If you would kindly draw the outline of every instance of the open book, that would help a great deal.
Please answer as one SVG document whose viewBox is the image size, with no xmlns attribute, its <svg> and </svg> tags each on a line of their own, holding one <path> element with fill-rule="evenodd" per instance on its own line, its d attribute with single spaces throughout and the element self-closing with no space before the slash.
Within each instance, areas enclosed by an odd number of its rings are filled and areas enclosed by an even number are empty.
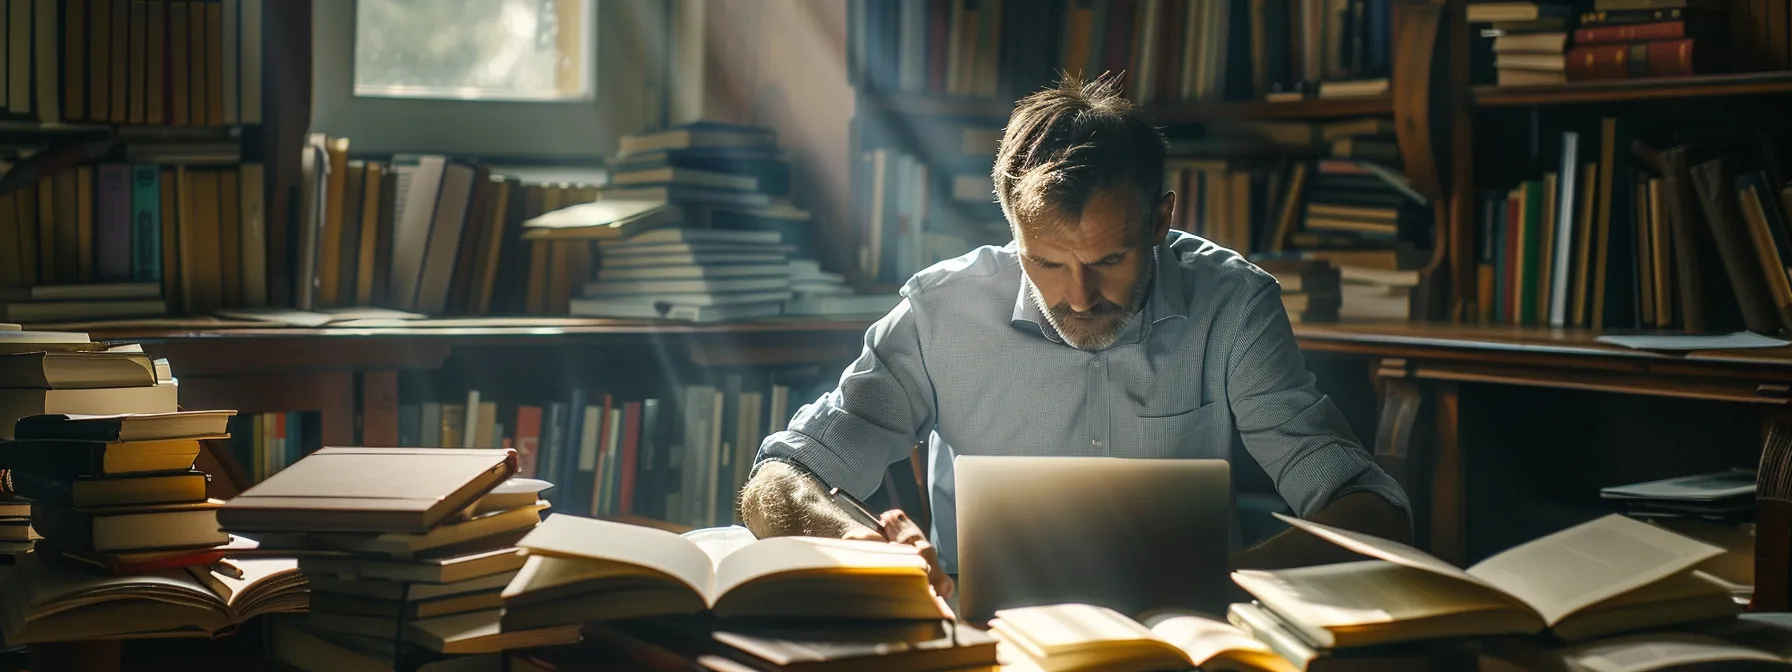
<svg viewBox="0 0 1792 672">
<path fill-rule="evenodd" d="M 1538 539 L 1494 555 L 1465 570 L 1407 545 L 1277 514 L 1289 524 L 1376 560 L 1269 571 L 1235 571 L 1234 580 L 1317 649 L 1332 649 L 1446 637 L 1550 633 L 1563 640 L 1576 641 L 1613 633 L 1733 615 L 1740 611 L 1723 584 L 1691 568 L 1723 550 L 1623 516 L 1609 515 Z"/>
<path fill-rule="evenodd" d="M 647 616 L 712 612 L 719 616 L 914 619 L 952 618 L 949 608 L 931 591 L 925 562 L 914 547 L 892 543 L 797 537 L 759 539 L 715 558 L 687 538 L 663 530 L 554 513 L 517 543 L 528 555 L 522 570 L 503 592 L 505 629 L 523 629 Z"/>
<path fill-rule="evenodd" d="M 253 617 L 265 613 L 305 611 L 308 601 L 307 587 L 294 559 L 226 559 L 213 566 L 194 566 L 135 576 L 109 576 L 78 565 L 49 562 L 28 555 L 0 589 L 0 628 L 8 645 L 53 641 L 223 635 Z"/>
<path fill-rule="evenodd" d="M 1032 665 L 1045 672 L 1067 672 L 1085 670 L 1119 672 L 1198 668 L 1212 672 L 1229 670 L 1293 672 L 1297 668 L 1234 625 L 1193 615 L 1168 616 L 1148 627 L 1110 608 L 1078 603 L 1067 603 L 998 610 L 990 624 L 991 630 Z"/>
</svg>

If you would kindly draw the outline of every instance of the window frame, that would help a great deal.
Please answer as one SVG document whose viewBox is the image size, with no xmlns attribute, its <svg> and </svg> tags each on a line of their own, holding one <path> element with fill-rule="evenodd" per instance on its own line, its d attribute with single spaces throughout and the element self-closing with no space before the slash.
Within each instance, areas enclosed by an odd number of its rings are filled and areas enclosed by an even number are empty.
<svg viewBox="0 0 1792 672">
<path fill-rule="evenodd" d="M 314 0 L 313 15 L 311 130 L 349 138 L 354 154 L 436 153 L 488 159 L 560 162 L 593 160 L 612 155 L 621 135 L 663 123 L 666 16 L 657 2 L 597 0 L 593 5 L 593 100 L 572 101 L 495 101 L 354 96 L 354 59 L 358 0 Z"/>
</svg>

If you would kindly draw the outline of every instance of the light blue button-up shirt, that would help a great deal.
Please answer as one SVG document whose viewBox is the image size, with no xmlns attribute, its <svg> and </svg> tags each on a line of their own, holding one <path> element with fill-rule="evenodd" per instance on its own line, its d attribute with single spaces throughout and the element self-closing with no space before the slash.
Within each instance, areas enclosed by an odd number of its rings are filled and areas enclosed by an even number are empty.
<svg viewBox="0 0 1792 672">
<path fill-rule="evenodd" d="M 831 392 L 799 409 L 787 429 L 765 438 L 757 458 L 796 462 L 828 484 L 864 499 L 877 489 L 886 470 L 922 441 L 928 442 L 934 542 L 945 570 L 956 573 L 956 520 L 951 458 L 956 455 L 1112 456 L 1142 458 L 1233 458 L 1238 441 L 1272 478 L 1279 493 L 1300 516 L 1310 515 L 1344 494 L 1367 491 L 1407 509 L 1405 494 L 1358 443 L 1338 408 L 1316 388 L 1292 332 L 1274 278 L 1232 251 L 1190 234 L 1174 231 L 1158 251 L 1157 269 L 1145 307 L 1110 348 L 1090 352 L 1066 345 L 1027 294 L 1015 246 L 980 248 L 917 273 L 902 289 L 905 300 L 866 331 L 862 353 Z"/>
</svg>

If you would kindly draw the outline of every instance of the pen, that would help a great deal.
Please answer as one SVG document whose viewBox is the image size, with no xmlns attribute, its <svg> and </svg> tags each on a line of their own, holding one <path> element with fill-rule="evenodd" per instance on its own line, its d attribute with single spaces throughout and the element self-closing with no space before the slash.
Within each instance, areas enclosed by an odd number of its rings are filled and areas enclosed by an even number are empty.
<svg viewBox="0 0 1792 672">
<path fill-rule="evenodd" d="M 878 516 L 870 512 L 867 507 L 842 489 L 836 487 L 831 489 L 829 493 L 836 506 L 846 513 L 857 522 L 867 527 L 880 535 L 884 535 L 883 525 Z"/>
<path fill-rule="evenodd" d="M 211 569 L 216 572 L 230 578 L 239 580 L 244 578 L 244 573 L 241 567 L 227 559 L 220 559 L 213 564 Z"/>
</svg>

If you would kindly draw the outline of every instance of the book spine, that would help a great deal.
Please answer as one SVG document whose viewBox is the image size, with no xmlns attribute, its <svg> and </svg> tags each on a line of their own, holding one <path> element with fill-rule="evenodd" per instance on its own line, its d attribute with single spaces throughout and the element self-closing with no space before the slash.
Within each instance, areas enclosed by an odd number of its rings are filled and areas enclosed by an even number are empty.
<svg viewBox="0 0 1792 672">
<path fill-rule="evenodd" d="M 1565 69 L 1567 78 L 1573 81 L 1621 79 L 1693 75 L 1695 70 L 1694 39 L 1574 47 L 1569 53 Z"/>
<path fill-rule="evenodd" d="M 1582 12 L 1579 25 L 1588 26 L 1630 25 L 1668 21 L 1676 21 L 1699 15 L 1698 11 L 1679 8 L 1670 9 L 1644 9 Z"/>
<path fill-rule="evenodd" d="M 161 170 L 156 165 L 138 165 L 132 167 L 131 194 L 131 278 L 137 282 L 159 282 L 162 278 Z"/>
<path fill-rule="evenodd" d="M 1642 24 L 1584 27 L 1576 30 L 1573 37 L 1573 43 L 1578 46 L 1639 41 L 1681 39 L 1687 37 L 1687 28 L 1685 20 Z"/>
<path fill-rule="evenodd" d="M 120 282 L 132 278 L 132 190 L 131 167 L 123 164 L 102 164 L 98 167 L 97 184 L 98 216 L 96 224 L 94 271 L 96 278 L 103 282 Z"/>
</svg>

